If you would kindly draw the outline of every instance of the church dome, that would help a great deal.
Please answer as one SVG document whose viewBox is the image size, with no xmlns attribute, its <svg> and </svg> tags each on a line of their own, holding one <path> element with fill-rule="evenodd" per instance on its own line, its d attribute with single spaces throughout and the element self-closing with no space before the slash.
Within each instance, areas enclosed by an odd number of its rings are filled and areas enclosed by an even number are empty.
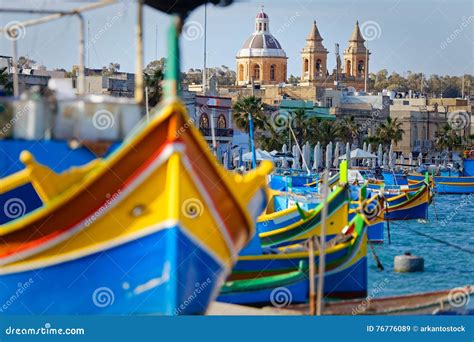
<svg viewBox="0 0 474 342">
<path fill-rule="evenodd" d="M 257 14 L 256 18 L 255 31 L 245 42 L 242 47 L 237 53 L 237 57 L 282 57 L 286 58 L 286 54 L 277 39 L 270 33 L 269 26 L 269 16 L 262 10 Z"/>
</svg>

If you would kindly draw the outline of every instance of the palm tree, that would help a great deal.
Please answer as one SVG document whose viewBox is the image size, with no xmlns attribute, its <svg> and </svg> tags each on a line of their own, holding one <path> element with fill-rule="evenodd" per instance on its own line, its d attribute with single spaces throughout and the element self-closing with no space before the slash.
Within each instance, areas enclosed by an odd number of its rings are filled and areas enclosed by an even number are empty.
<svg viewBox="0 0 474 342">
<path fill-rule="evenodd" d="M 457 134 L 455 129 L 454 131 L 449 124 L 446 124 L 440 132 L 439 131 L 435 138 L 435 144 L 438 150 L 445 150 L 452 151 L 457 147 L 455 146 L 460 146 L 462 141 L 461 137 Z"/>
<path fill-rule="evenodd" d="M 267 126 L 268 128 L 268 123 L 265 117 L 264 110 L 265 112 L 264 105 L 262 99 L 254 96 L 246 96 L 238 99 L 234 104 L 232 108 L 233 116 L 236 126 L 248 134 L 250 130 L 249 119 L 249 114 L 251 115 L 253 122 L 254 129 L 254 133 L 265 128 Z M 250 133 L 249 136 L 249 148 L 251 144 L 250 139 Z"/>
<path fill-rule="evenodd" d="M 398 118 L 391 119 L 391 117 L 387 117 L 386 121 L 380 124 L 376 131 L 376 136 L 378 141 L 385 145 L 388 145 L 394 143 L 396 147 L 398 142 L 402 140 L 405 132 L 401 127 L 403 123 L 398 122 Z"/>
<path fill-rule="evenodd" d="M 337 137 L 341 138 L 343 142 L 349 142 L 351 145 L 359 136 L 359 128 L 353 116 L 349 116 L 351 117 L 345 117 L 340 121 L 337 124 L 337 131 L 335 132 Z"/>
<path fill-rule="evenodd" d="M 325 146 L 330 143 L 328 142 L 335 141 L 339 135 L 339 127 L 332 122 L 328 120 L 324 120 L 319 123 L 316 140 L 320 142 L 323 145 L 321 146 Z"/>
<path fill-rule="evenodd" d="M 247 97 L 243 97 L 238 99 L 238 101 L 234 103 L 232 110 L 235 123 L 237 127 L 241 129 L 247 133 L 249 133 L 249 113 L 252 117 L 254 126 L 254 129 L 264 129 L 267 123 L 264 114 L 264 105 L 261 98 L 253 96 L 249 96 Z"/>
</svg>

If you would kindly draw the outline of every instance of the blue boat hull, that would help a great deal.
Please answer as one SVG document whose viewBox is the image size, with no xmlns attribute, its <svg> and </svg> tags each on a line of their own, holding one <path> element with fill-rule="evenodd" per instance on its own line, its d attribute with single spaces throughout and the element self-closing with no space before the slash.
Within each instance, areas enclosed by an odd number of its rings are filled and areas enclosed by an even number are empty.
<svg viewBox="0 0 474 342">
<path fill-rule="evenodd" d="M 285 305 L 304 303 L 308 302 L 309 294 L 309 282 L 306 278 L 294 283 L 287 284 L 281 287 L 264 289 L 256 291 L 240 292 L 236 292 L 218 295 L 217 301 L 238 304 L 244 304 L 257 306 L 268 305 L 281 306 L 283 300 Z M 367 262 L 366 257 L 362 257 L 358 262 L 347 268 L 339 272 L 326 274 L 324 278 L 324 296 L 335 298 L 360 298 L 367 295 Z"/>
<path fill-rule="evenodd" d="M 0 276 L 0 302 L 5 304 L 0 309 L 0 314 L 35 314 L 50 315 L 73 314 L 162 314 L 166 315 L 185 314 L 200 314 L 204 313 L 212 297 L 223 268 L 212 257 L 190 238 L 177 226 L 172 226 L 111 248 L 49 266 Z"/>
<path fill-rule="evenodd" d="M 467 194 L 474 193 L 474 176 L 460 177 L 452 177 L 434 176 L 433 179 L 435 183 L 435 187 L 434 190 L 439 194 Z M 423 176 L 413 175 L 409 175 L 409 179 L 413 181 L 419 181 L 425 178 Z M 450 184 L 444 184 L 448 182 Z"/>
<path fill-rule="evenodd" d="M 428 203 L 424 203 L 407 209 L 402 209 L 392 212 L 385 212 L 385 220 L 398 220 L 421 219 L 428 219 Z"/>
<path fill-rule="evenodd" d="M 386 185 L 407 185 L 408 183 L 407 176 L 400 174 L 395 174 L 388 172 L 383 172 L 383 176 L 384 182 Z"/>
<path fill-rule="evenodd" d="M 375 243 L 383 243 L 384 241 L 384 230 L 385 224 L 384 222 L 380 222 L 372 225 L 369 225 L 367 232 L 367 236 L 369 241 Z"/>
</svg>

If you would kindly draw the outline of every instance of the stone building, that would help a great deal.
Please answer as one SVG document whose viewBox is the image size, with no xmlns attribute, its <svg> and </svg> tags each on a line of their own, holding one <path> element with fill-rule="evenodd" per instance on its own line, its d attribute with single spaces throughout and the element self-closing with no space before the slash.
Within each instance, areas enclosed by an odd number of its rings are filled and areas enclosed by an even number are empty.
<svg viewBox="0 0 474 342">
<path fill-rule="evenodd" d="M 219 91 L 222 96 L 244 96 L 253 94 L 262 97 L 265 103 L 274 105 L 285 99 L 304 100 L 318 102 L 322 93 L 328 88 L 335 89 L 353 88 L 357 91 L 364 91 L 366 82 L 365 75 L 368 74 L 368 65 L 370 53 L 366 47 L 359 26 L 357 22 L 343 55 L 343 62 L 341 62 L 337 45 L 334 61 L 336 66 L 331 69 L 328 65 L 328 56 L 329 52 L 323 44 L 323 40 L 316 22 L 313 22 L 301 54 L 302 71 L 301 80 L 298 84 L 287 84 L 287 56 L 280 43 L 270 32 L 270 23 L 268 15 L 262 9 L 256 16 L 254 33 L 247 40 L 237 54 L 236 59 L 237 68 L 236 72 L 237 78 L 235 86 L 220 87 Z"/>
<path fill-rule="evenodd" d="M 301 52 L 302 60 L 302 68 L 303 70 L 301 80 L 310 82 L 314 81 L 321 80 L 327 77 L 327 58 L 328 50 L 323 46 L 322 42 L 323 40 L 320 34 L 315 21 L 314 20 L 313 26 L 306 40 L 306 45 Z"/>
<path fill-rule="evenodd" d="M 358 21 L 357 21 L 353 32 L 349 40 L 349 44 L 344 53 L 344 75 L 359 78 L 365 78 L 366 72 L 366 67 L 368 67 L 369 57 L 370 54 L 364 44 L 365 41 L 361 34 Z M 368 68 L 367 73 L 368 75 Z"/>
<path fill-rule="evenodd" d="M 241 86 L 251 84 L 274 84 L 285 83 L 287 76 L 287 57 L 285 52 L 278 41 L 270 32 L 270 23 L 268 15 L 264 12 L 263 9 L 257 14 L 255 22 L 255 31 L 246 41 L 242 47 L 238 52 L 236 57 L 237 63 L 237 84 Z"/>
<path fill-rule="evenodd" d="M 403 153 L 406 157 L 411 151 L 415 156 L 419 153 L 427 154 L 433 151 L 435 139 L 438 134 L 448 122 L 449 113 L 455 109 L 445 105 L 434 104 L 437 102 L 423 98 L 395 98 L 391 100 L 390 111 L 390 115 L 393 119 L 397 117 L 397 121 L 402 123 L 401 127 L 404 131 L 403 139 L 396 145 L 396 150 Z"/>
</svg>

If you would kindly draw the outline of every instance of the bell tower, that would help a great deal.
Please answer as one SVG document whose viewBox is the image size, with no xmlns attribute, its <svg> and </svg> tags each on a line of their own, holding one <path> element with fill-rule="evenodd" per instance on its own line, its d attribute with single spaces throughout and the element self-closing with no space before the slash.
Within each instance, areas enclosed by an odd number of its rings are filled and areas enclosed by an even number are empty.
<svg viewBox="0 0 474 342">
<path fill-rule="evenodd" d="M 348 46 L 344 52 L 344 56 L 343 73 L 347 76 L 351 76 L 359 78 L 364 78 L 367 72 L 368 75 L 369 57 L 370 53 L 364 45 L 365 41 L 360 31 L 358 20 L 353 32 L 349 40 Z"/>
<path fill-rule="evenodd" d="M 325 78 L 327 74 L 327 57 L 328 51 L 322 44 L 323 39 L 320 34 L 315 21 L 314 22 L 310 32 L 306 40 L 306 45 L 301 52 L 302 60 L 302 76 L 300 80 L 310 82 L 321 78 Z"/>
</svg>

